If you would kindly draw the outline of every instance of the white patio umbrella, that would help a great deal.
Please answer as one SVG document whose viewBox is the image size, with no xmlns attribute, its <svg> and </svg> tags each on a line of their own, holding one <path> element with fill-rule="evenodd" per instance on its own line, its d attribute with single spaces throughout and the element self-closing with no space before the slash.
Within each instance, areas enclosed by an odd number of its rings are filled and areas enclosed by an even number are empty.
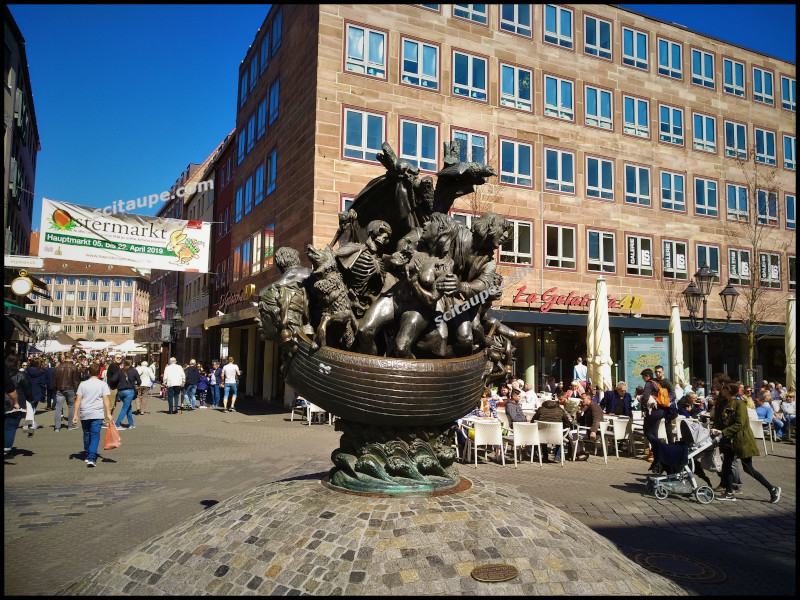
<svg viewBox="0 0 800 600">
<path fill-rule="evenodd" d="M 684 363 L 682 337 L 682 333 L 680 320 L 679 307 L 677 303 L 673 302 L 671 306 L 671 313 L 669 325 L 669 333 L 671 338 L 673 353 L 672 365 L 673 377 L 673 381 L 683 387 L 685 387 L 686 383 L 684 375 Z"/>
<path fill-rule="evenodd" d="M 587 377 L 593 384 L 596 380 L 595 375 L 594 355 L 595 345 L 595 318 L 594 314 L 595 298 L 593 295 L 590 300 L 587 317 L 587 339 L 586 343 L 587 347 L 585 361 L 587 369 Z"/>
<path fill-rule="evenodd" d="M 594 310 L 595 330 L 595 343 L 594 360 L 596 371 L 596 377 L 595 388 L 601 391 L 610 391 L 613 387 L 611 368 L 613 363 L 610 355 L 611 349 L 611 342 L 609 324 L 608 302 L 606 282 L 602 276 L 597 279 Z"/>
<path fill-rule="evenodd" d="M 786 388 L 790 391 L 795 391 L 796 387 L 796 331 L 795 300 L 794 296 L 789 296 L 787 303 L 787 309 L 785 331 L 786 376 Z"/>
</svg>

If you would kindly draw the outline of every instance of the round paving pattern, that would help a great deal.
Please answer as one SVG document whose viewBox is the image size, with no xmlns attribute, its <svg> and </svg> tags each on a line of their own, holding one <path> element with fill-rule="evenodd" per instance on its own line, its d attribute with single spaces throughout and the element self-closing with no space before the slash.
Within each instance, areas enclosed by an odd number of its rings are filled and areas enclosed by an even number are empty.
<svg viewBox="0 0 800 600">
<path fill-rule="evenodd" d="M 613 544 L 561 510 L 513 487 L 474 478 L 470 489 L 451 495 L 384 498 L 365 497 L 333 492 L 316 480 L 298 479 L 269 483 L 220 502 L 58 591 L 61 595 L 451 595 L 688 595 L 680 585 L 626 558 Z M 476 567 L 500 563 L 514 566 L 520 575 L 505 582 L 479 582 L 470 575 Z"/>
<path fill-rule="evenodd" d="M 727 579 L 726 573 L 718 567 L 708 562 L 671 553 L 644 551 L 629 554 L 630 559 L 648 570 L 668 578 L 701 583 L 719 583 Z"/>
</svg>

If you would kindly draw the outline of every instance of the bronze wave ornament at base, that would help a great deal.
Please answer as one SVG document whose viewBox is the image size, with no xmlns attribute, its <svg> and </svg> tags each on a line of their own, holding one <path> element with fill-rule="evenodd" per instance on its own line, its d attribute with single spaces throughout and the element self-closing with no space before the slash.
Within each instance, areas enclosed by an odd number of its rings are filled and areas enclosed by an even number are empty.
<svg viewBox="0 0 800 600">
<path fill-rule="evenodd" d="M 455 421 L 476 408 L 486 384 L 509 374 L 516 340 L 526 337 L 488 315 L 489 307 L 500 298 L 502 282 L 495 259 L 498 248 L 512 243 L 512 223 L 493 212 L 475 217 L 469 229 L 446 214 L 457 197 L 470 193 L 496 172 L 482 163 L 461 161 L 458 142 L 444 144 L 445 167 L 438 173 L 435 187 L 430 176 L 419 178 L 419 168 L 396 156 L 387 143 L 376 157 L 386 168 L 386 174 L 372 180 L 356 198 L 350 210 L 339 214 L 339 229 L 330 244 L 320 249 L 308 245 L 305 252 L 313 268 L 302 267 L 298 250 L 281 246 L 274 255 L 282 277 L 259 292 L 259 328 L 262 339 L 278 342 L 284 355 L 283 377 L 301 397 L 337 416 L 336 427 L 342 434 L 339 448 L 333 451 L 329 486 L 355 492 L 397 495 L 434 492 L 458 487 L 460 477 L 455 466 Z"/>
</svg>

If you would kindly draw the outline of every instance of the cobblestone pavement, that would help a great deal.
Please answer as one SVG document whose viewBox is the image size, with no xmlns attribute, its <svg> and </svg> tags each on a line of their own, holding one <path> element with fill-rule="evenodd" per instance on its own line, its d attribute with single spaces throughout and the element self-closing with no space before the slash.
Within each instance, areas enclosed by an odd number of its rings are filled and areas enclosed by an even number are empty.
<svg viewBox="0 0 800 600">
<path fill-rule="evenodd" d="M 26 569 L 4 569 L 4 594 L 48 595 L 154 537 L 230 497 L 269 482 L 291 479 L 319 479 L 330 469 L 329 453 L 338 445 L 339 434 L 329 425 L 306 425 L 271 407 L 259 407 L 240 401 L 237 413 L 222 413 L 212 408 L 168 416 L 165 401 L 152 397 L 150 415 L 134 416 L 136 429 L 122 432 L 122 448 L 102 452 L 96 469 L 88 469 L 80 458 L 82 435 L 80 430 L 53 432 L 52 425 L 39 429 L 30 439 L 21 429 L 17 434 L 14 455 L 5 458 L 4 531 L 6 560 L 26 565 Z M 778 505 L 768 504 L 768 494 L 755 480 L 744 474 L 744 492 L 735 503 L 717 501 L 702 506 L 690 496 L 672 496 L 661 502 L 645 493 L 644 476 L 650 463 L 637 459 L 591 457 L 588 462 L 539 464 L 460 466 L 462 475 L 513 487 L 562 509 L 607 538 L 635 561 L 670 577 L 693 593 L 728 595 L 795 595 L 796 511 L 795 445 L 779 442 L 769 456 L 754 458 L 754 466 L 783 491 Z M 52 420 L 48 411 L 36 419 L 42 426 Z"/>
</svg>

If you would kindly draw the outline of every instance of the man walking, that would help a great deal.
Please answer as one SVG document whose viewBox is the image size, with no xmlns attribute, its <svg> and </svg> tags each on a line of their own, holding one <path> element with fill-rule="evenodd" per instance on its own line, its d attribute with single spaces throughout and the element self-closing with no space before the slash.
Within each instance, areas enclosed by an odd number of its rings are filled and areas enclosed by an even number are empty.
<svg viewBox="0 0 800 600">
<path fill-rule="evenodd" d="M 89 379 L 80 383 L 77 392 L 75 403 L 75 412 L 72 422 L 76 427 L 80 417 L 83 434 L 85 460 L 87 467 L 91 468 L 96 466 L 97 455 L 103 418 L 111 420 L 110 391 L 108 385 L 98 378 L 100 371 L 100 366 L 93 362 L 88 366 Z"/>
<path fill-rule="evenodd" d="M 184 371 L 178 363 L 175 357 L 170 357 L 168 366 L 164 370 L 162 384 L 167 388 L 168 410 L 169 414 L 177 414 L 181 390 L 185 384 L 186 378 Z"/>
<path fill-rule="evenodd" d="M 220 402 L 220 387 L 222 372 L 219 362 L 220 361 L 214 360 L 210 372 L 209 388 L 211 393 L 212 401 L 212 407 L 217 408 Z"/>
<path fill-rule="evenodd" d="M 117 384 L 122 363 L 122 354 L 115 354 L 111 362 L 105 371 L 104 375 L 110 390 L 110 396 L 111 410 L 112 414 L 115 407 L 118 393 Z M 107 425 L 105 421 L 103 425 Z"/>
<path fill-rule="evenodd" d="M 238 367 L 234 362 L 234 358 L 230 355 L 227 359 L 227 363 L 222 370 L 222 378 L 224 385 L 223 412 L 227 412 L 227 406 L 229 395 L 231 395 L 231 412 L 237 412 L 234 406 L 237 396 L 237 389 L 239 378 L 242 374 Z"/>
<path fill-rule="evenodd" d="M 64 404 L 66 400 L 68 408 L 68 414 L 67 421 L 70 430 L 74 429 L 78 429 L 77 423 L 73 424 L 75 397 L 76 391 L 80 383 L 80 376 L 78 371 L 73 362 L 72 354 L 66 354 L 63 361 L 55 368 L 53 378 L 56 391 L 56 402 L 54 414 L 54 431 L 60 432 Z"/>
<path fill-rule="evenodd" d="M 189 365 L 185 370 L 185 378 L 186 384 L 185 393 L 186 403 L 189 410 L 195 410 L 196 406 L 196 393 L 200 378 L 200 374 L 195 359 L 191 359 Z"/>
</svg>

